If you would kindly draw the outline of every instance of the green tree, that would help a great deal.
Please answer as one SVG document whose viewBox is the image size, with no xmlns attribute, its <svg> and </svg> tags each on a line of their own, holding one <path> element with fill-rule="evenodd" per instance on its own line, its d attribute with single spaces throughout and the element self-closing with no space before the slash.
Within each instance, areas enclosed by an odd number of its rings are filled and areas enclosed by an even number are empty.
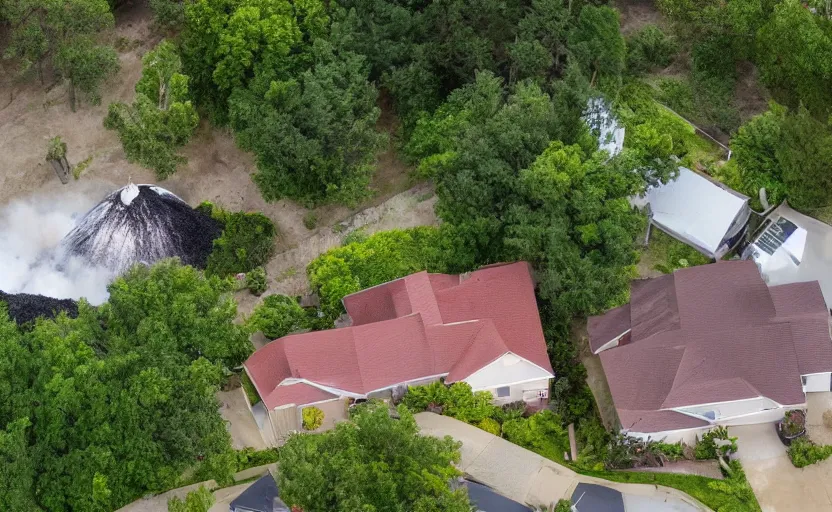
<svg viewBox="0 0 832 512">
<path fill-rule="evenodd" d="M 828 116 L 832 103 L 829 97 L 829 92 L 832 88 L 832 61 L 829 57 L 832 53 L 832 25 L 822 17 L 814 15 L 796 0 L 784 0 L 775 6 L 773 14 L 766 24 L 759 29 L 757 40 L 759 47 L 757 60 L 763 82 L 770 88 L 781 103 L 794 107 L 801 103 L 817 116 Z"/>
<path fill-rule="evenodd" d="M 530 10 L 518 23 L 518 39 L 506 45 L 512 61 L 512 69 L 509 83 L 526 78 L 548 79 L 559 73 L 568 53 L 566 41 L 572 21 L 572 15 L 566 3 L 556 0 L 532 0 Z"/>
<path fill-rule="evenodd" d="M 568 45 L 570 50 L 586 75 L 591 77 L 591 83 L 602 82 L 609 82 L 613 84 L 620 80 L 620 76 L 623 70 L 626 51 L 625 43 L 620 31 L 618 11 L 610 7 L 587 5 L 582 8 L 577 22 L 568 37 Z"/>
<path fill-rule="evenodd" d="M 185 21 L 185 0 L 150 0 L 150 6 L 154 13 L 156 23 L 166 28 L 176 29 L 181 27 Z"/>
<path fill-rule="evenodd" d="M 108 326 L 108 333 L 115 342 L 107 348 L 109 352 L 138 352 L 151 360 L 176 356 L 180 362 L 190 362 L 202 357 L 230 368 L 238 366 L 250 353 L 251 347 L 243 328 L 233 323 L 237 313 L 236 303 L 228 294 L 230 287 L 229 283 L 216 277 L 206 277 L 190 266 L 182 266 L 175 259 L 158 263 L 152 267 L 136 266 L 113 282 L 109 287 L 110 297 L 108 302 L 99 308 L 99 315 Z"/>
<path fill-rule="evenodd" d="M 419 227 L 406 230 L 394 230 L 378 233 L 361 240 L 330 250 L 313 260 L 307 267 L 307 276 L 312 287 L 320 297 L 322 310 L 332 321 L 344 311 L 340 300 L 346 295 L 423 270 L 438 272 L 449 270 L 448 264 L 451 260 L 445 258 L 456 252 L 449 249 L 443 230 L 432 227 Z M 450 270 L 459 270 L 461 267 L 451 267 Z"/>
<path fill-rule="evenodd" d="M 34 500 L 34 485 L 35 469 L 34 464 L 27 441 L 26 433 L 31 424 L 28 418 L 24 417 L 9 423 L 4 430 L 0 430 L 0 477 L 4 483 L 0 489 L 0 510 L 37 510 Z"/>
<path fill-rule="evenodd" d="M 654 68 L 664 68 L 670 64 L 678 50 L 678 46 L 675 40 L 667 35 L 656 25 L 648 24 L 630 36 L 627 40 L 627 52 L 626 57 L 627 69 L 632 73 L 642 73 L 647 72 Z"/>
<path fill-rule="evenodd" d="M 197 490 L 189 492 L 186 496 L 184 501 L 177 497 L 174 497 L 168 500 L 168 512 L 207 512 L 216 501 L 210 490 L 201 485 Z"/>
<path fill-rule="evenodd" d="M 333 430 L 319 434 L 298 434 L 291 436 L 281 449 L 278 482 L 282 499 L 291 506 L 296 506 L 307 512 L 352 512 L 358 510 L 372 510 L 380 512 L 411 510 L 422 512 L 468 512 L 471 506 L 465 489 L 452 490 L 450 484 L 460 473 L 451 463 L 459 461 L 459 444 L 449 438 L 441 439 L 420 435 L 412 414 L 403 405 L 398 408 L 399 419 L 391 419 L 387 405 L 371 403 L 360 407 L 353 415 L 353 422 L 340 422 Z"/>
<path fill-rule="evenodd" d="M 323 39 L 317 39 L 310 51 L 315 65 L 298 75 L 283 79 L 279 71 L 267 70 L 258 72 L 248 89 L 236 89 L 229 100 L 231 124 L 239 146 L 257 154 L 258 169 L 254 179 L 265 199 L 272 201 L 288 197 L 310 204 L 331 201 L 354 204 L 369 193 L 368 184 L 376 151 L 380 148 L 385 137 L 374 129 L 381 110 L 375 105 L 377 92 L 367 80 L 367 71 L 362 57 L 350 52 L 339 52 Z"/>
<path fill-rule="evenodd" d="M 213 248 L 206 265 L 206 274 L 224 277 L 234 274 L 248 272 L 267 263 L 273 254 L 275 241 L 278 235 L 277 228 L 271 220 L 261 213 L 229 212 L 209 202 L 204 202 L 197 208 L 203 213 L 213 218 L 222 224 L 223 230 L 222 235 L 213 241 Z"/>
<path fill-rule="evenodd" d="M 829 125 L 822 123 L 813 117 L 807 109 L 802 106 L 794 114 L 786 117 L 781 129 L 781 143 L 777 149 L 776 155 L 780 165 L 790 204 L 799 209 L 808 209 L 829 206 L 832 201 L 832 132 Z"/>
<path fill-rule="evenodd" d="M 224 125 L 228 120 L 228 99 L 234 89 L 247 86 L 257 70 L 270 70 L 280 74 L 283 80 L 302 72 L 310 63 L 308 50 L 312 40 L 326 35 L 329 19 L 320 0 L 309 0 L 302 2 L 288 2 L 280 0 L 196 0 L 185 5 L 185 30 L 183 36 L 183 59 L 187 76 L 191 76 L 196 103 L 208 111 L 214 121 Z"/>
<path fill-rule="evenodd" d="M 94 39 L 97 34 L 113 26 L 114 20 L 107 0 L 9 0 L 0 5 L 0 18 L 6 18 L 11 26 L 11 39 L 4 55 L 19 59 L 22 73 L 35 68 L 43 82 L 43 64 L 51 64 L 60 76 L 68 80 L 70 104 L 74 112 L 76 106 L 76 89 L 86 94 L 92 103 L 100 101 L 99 87 L 102 81 L 118 69 L 118 58 L 111 46 L 97 44 Z"/>
<path fill-rule="evenodd" d="M 782 125 L 787 113 L 787 109 L 773 102 L 769 110 L 753 118 L 741 127 L 731 141 L 732 159 L 739 173 L 739 190 L 752 197 L 756 197 L 760 188 L 765 188 L 769 202 L 777 205 L 786 198 L 787 194 L 780 165 L 776 153 L 781 140 Z"/>
<path fill-rule="evenodd" d="M 799 209 L 810 209 L 828 206 L 832 198 L 829 191 L 832 184 L 832 168 L 830 164 L 832 137 L 832 127 L 815 119 L 807 109 L 802 106 L 795 111 L 791 111 L 773 102 L 769 111 L 753 118 L 741 128 L 731 142 L 737 177 L 731 177 L 732 183 L 745 193 L 754 196 L 764 186 L 770 203 L 775 204 L 787 198 L 791 205 Z"/>
<path fill-rule="evenodd" d="M 136 97 L 132 105 L 121 103 L 111 103 L 103 126 L 118 132 L 128 160 L 137 163 L 154 170 L 159 179 L 165 179 L 174 173 L 179 165 L 188 161 L 176 151 L 187 143 L 198 124 L 198 115 L 188 96 L 188 77 L 180 73 L 181 62 L 172 43 L 164 41 L 143 57 L 143 70 L 141 78 L 136 85 Z"/>
<path fill-rule="evenodd" d="M 256 307 L 251 316 L 247 318 L 246 325 L 251 332 L 261 331 L 266 337 L 273 340 L 284 336 L 290 333 L 307 327 L 307 314 L 300 306 L 296 299 L 282 295 L 269 295 Z"/>
</svg>

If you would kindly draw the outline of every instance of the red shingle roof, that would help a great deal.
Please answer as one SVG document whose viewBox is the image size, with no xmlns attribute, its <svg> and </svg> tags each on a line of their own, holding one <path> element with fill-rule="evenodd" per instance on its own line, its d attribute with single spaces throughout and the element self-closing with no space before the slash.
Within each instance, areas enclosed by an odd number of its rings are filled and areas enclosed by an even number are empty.
<svg viewBox="0 0 832 512">
<path fill-rule="evenodd" d="M 654 432 L 695 427 L 699 421 L 669 409 L 765 396 L 782 405 L 797 405 L 805 401 L 799 377 L 804 374 L 832 371 L 832 341 L 829 336 L 828 313 L 817 282 L 801 283 L 767 288 L 752 261 L 724 262 L 679 270 L 672 276 L 633 282 L 631 296 L 632 337 L 629 343 L 601 352 L 600 356 L 623 427 L 640 432 Z M 621 324 L 621 308 L 607 312 L 614 317 L 590 319 L 590 325 Z M 600 347 L 610 339 L 591 339 L 592 347 Z M 605 330 L 590 330 L 590 338 L 600 333 L 607 337 Z"/>
<path fill-rule="evenodd" d="M 302 405 L 305 398 L 321 398 L 305 388 L 289 390 L 287 385 L 300 379 L 335 393 L 342 391 L 362 396 L 371 392 L 414 380 L 448 374 L 448 382 L 462 380 L 507 352 L 513 352 L 552 373 L 538 313 L 529 266 L 525 263 L 491 266 L 474 272 L 463 282 L 456 276 L 421 272 L 345 297 L 344 304 L 353 321 L 352 327 L 287 336 L 275 341 L 256 351 L 244 364 L 267 407 L 272 408 L 291 403 Z"/>
</svg>

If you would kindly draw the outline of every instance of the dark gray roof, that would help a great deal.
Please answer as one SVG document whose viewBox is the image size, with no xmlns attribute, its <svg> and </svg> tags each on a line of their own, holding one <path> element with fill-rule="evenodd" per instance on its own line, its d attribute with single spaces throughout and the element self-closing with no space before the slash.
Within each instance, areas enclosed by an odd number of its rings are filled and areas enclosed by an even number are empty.
<svg viewBox="0 0 832 512">
<path fill-rule="evenodd" d="M 256 481 L 234 500 L 230 503 L 230 512 L 289 512 L 289 508 L 278 498 L 278 487 L 272 475 L 268 473 Z"/>
<path fill-rule="evenodd" d="M 623 497 L 619 491 L 606 487 L 594 484 L 580 483 L 576 487 L 571 498 L 572 504 L 577 506 L 578 512 L 625 512 Z"/>
<path fill-rule="evenodd" d="M 467 488 L 470 500 L 478 512 L 533 512 L 530 508 L 503 496 L 499 494 L 489 487 L 479 483 L 468 480 L 466 480 L 465 484 Z"/>
</svg>

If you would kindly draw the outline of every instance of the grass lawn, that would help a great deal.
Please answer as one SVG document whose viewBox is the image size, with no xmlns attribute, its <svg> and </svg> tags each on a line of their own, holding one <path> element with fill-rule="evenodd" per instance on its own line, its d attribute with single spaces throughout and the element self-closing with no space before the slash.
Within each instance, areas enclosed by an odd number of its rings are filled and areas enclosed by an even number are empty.
<svg viewBox="0 0 832 512">
<path fill-rule="evenodd" d="M 759 512 L 761 509 L 744 475 L 740 472 L 736 476 L 722 480 L 717 480 L 699 476 L 663 473 L 637 472 L 582 471 L 575 469 L 582 474 L 616 482 L 640 484 L 649 484 L 660 485 L 677 489 L 686 493 L 715 511 L 738 511 Z"/>
<path fill-rule="evenodd" d="M 251 381 L 246 373 L 242 371 L 241 376 L 241 380 L 242 386 L 247 396 L 249 401 L 252 406 L 261 401 L 261 399 L 258 394 L 254 385 Z"/>
<path fill-rule="evenodd" d="M 693 248 L 677 240 L 654 226 L 651 231 L 648 247 L 642 252 L 638 266 L 640 277 L 653 277 L 660 273 L 670 273 L 677 269 L 693 266 L 703 265 L 711 262 L 711 260 Z"/>
</svg>

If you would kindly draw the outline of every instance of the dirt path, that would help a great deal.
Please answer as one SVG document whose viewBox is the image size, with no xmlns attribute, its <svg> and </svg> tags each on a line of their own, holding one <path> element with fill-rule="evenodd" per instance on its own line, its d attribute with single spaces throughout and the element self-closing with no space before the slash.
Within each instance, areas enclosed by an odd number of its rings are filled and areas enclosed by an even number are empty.
<svg viewBox="0 0 832 512">
<path fill-rule="evenodd" d="M 348 234 L 358 229 L 362 229 L 368 234 L 386 230 L 437 224 L 438 220 L 434 212 L 436 197 L 430 184 L 424 183 L 398 194 L 377 206 L 368 208 L 355 214 L 332 228 L 321 228 L 292 248 L 276 255 L 266 266 L 269 288 L 265 295 L 278 293 L 293 296 L 301 295 L 309 291 L 305 268 L 314 258 L 330 249 L 339 245 Z M 240 314 L 247 315 L 262 298 L 244 291 L 237 294 Z"/>
</svg>

